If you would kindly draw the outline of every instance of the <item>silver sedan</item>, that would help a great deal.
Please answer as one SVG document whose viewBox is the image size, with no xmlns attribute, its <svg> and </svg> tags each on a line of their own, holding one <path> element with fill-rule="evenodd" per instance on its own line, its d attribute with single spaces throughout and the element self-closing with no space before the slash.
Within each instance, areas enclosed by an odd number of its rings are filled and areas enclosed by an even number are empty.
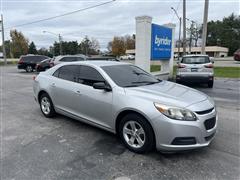
<svg viewBox="0 0 240 180">
<path fill-rule="evenodd" d="M 34 80 L 34 94 L 36 101 L 40 104 L 40 108 L 44 116 L 49 118 L 54 116 L 56 112 L 117 134 L 125 145 L 132 151 L 139 153 L 147 152 L 155 148 L 161 151 L 171 151 L 186 150 L 208 146 L 215 134 L 217 126 L 217 114 L 213 100 L 206 95 L 196 90 L 174 83 L 160 80 L 136 66 L 125 63 L 109 61 L 82 61 L 84 62 L 63 63 L 56 66 L 45 72 L 40 73 Z"/>
</svg>

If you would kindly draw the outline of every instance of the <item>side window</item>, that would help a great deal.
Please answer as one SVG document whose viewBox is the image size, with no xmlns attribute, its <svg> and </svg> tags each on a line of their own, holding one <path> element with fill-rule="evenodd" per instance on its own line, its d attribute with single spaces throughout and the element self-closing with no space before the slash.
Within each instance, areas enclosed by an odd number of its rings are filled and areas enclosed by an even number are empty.
<svg viewBox="0 0 240 180">
<path fill-rule="evenodd" d="M 76 65 L 65 65 L 67 66 L 62 66 L 58 71 L 59 71 L 58 73 L 58 77 L 62 79 L 74 82 L 78 82 L 78 78 L 79 74 L 80 66 Z M 57 76 L 57 72 L 57 70 L 53 75 L 56 73 Z"/>
<path fill-rule="evenodd" d="M 93 86 L 93 83 L 99 82 L 103 82 L 105 81 L 101 74 L 95 69 L 91 67 L 87 66 L 83 66 L 83 64 L 80 68 L 79 83 L 81 83 L 89 86 Z"/>
<path fill-rule="evenodd" d="M 67 62 L 71 62 L 76 61 L 74 57 L 64 57 L 58 61 Z"/>
<path fill-rule="evenodd" d="M 61 70 L 57 69 L 53 74 L 54 77 L 58 77 L 59 75 L 59 71 Z"/>
<path fill-rule="evenodd" d="M 59 61 L 64 62 L 66 62 L 66 57 L 64 57 L 59 60 Z"/>
</svg>

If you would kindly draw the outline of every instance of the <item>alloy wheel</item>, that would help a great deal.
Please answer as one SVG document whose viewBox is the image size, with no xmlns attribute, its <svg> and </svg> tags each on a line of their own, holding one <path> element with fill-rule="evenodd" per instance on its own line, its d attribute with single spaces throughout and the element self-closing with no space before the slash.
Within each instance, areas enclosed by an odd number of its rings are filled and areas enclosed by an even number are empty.
<svg viewBox="0 0 240 180">
<path fill-rule="evenodd" d="M 33 70 L 31 66 L 27 66 L 26 69 L 27 72 L 32 72 Z"/>
<path fill-rule="evenodd" d="M 50 113 L 51 109 L 50 110 L 51 106 L 49 99 L 47 97 L 43 97 L 41 100 L 41 108 L 44 114 L 48 115 Z"/>
<path fill-rule="evenodd" d="M 145 143 L 145 139 L 146 137 L 145 132 L 143 128 L 138 122 L 134 121 L 130 121 L 126 122 L 123 128 L 123 135 L 124 139 L 128 145 L 132 147 L 133 148 L 141 148 Z"/>
</svg>

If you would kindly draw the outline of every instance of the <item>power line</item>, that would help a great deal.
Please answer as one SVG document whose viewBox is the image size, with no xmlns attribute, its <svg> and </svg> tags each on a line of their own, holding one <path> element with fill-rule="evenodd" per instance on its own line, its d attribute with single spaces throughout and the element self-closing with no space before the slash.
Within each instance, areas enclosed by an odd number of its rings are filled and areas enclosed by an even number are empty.
<svg viewBox="0 0 240 180">
<path fill-rule="evenodd" d="M 46 21 L 53 19 L 54 19 L 65 16 L 80 12 L 95 8 L 101 6 L 111 3 L 112 3 L 117 0 L 112 0 L 110 1 L 109 1 L 102 3 L 91 6 L 77 10 L 66 13 L 60 15 L 54 16 L 51 17 L 38 20 L 27 23 L 20 24 L 10 27 L 5 28 L 5 29 L 9 29 L 13 28 L 20 27 L 33 24 L 41 22 Z"/>
</svg>

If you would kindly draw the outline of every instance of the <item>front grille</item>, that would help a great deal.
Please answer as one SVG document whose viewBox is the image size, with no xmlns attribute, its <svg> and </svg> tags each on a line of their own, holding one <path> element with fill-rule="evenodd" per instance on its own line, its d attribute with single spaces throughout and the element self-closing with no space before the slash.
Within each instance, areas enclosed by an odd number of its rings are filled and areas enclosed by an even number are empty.
<svg viewBox="0 0 240 180">
<path fill-rule="evenodd" d="M 213 108 L 210 109 L 202 111 L 196 111 L 194 112 L 200 115 L 208 114 L 209 113 L 213 111 L 215 109 Z"/>
<path fill-rule="evenodd" d="M 212 129 L 215 125 L 216 123 L 216 117 L 212 117 L 214 118 L 211 118 L 205 121 L 204 123 L 206 130 Z"/>
</svg>

